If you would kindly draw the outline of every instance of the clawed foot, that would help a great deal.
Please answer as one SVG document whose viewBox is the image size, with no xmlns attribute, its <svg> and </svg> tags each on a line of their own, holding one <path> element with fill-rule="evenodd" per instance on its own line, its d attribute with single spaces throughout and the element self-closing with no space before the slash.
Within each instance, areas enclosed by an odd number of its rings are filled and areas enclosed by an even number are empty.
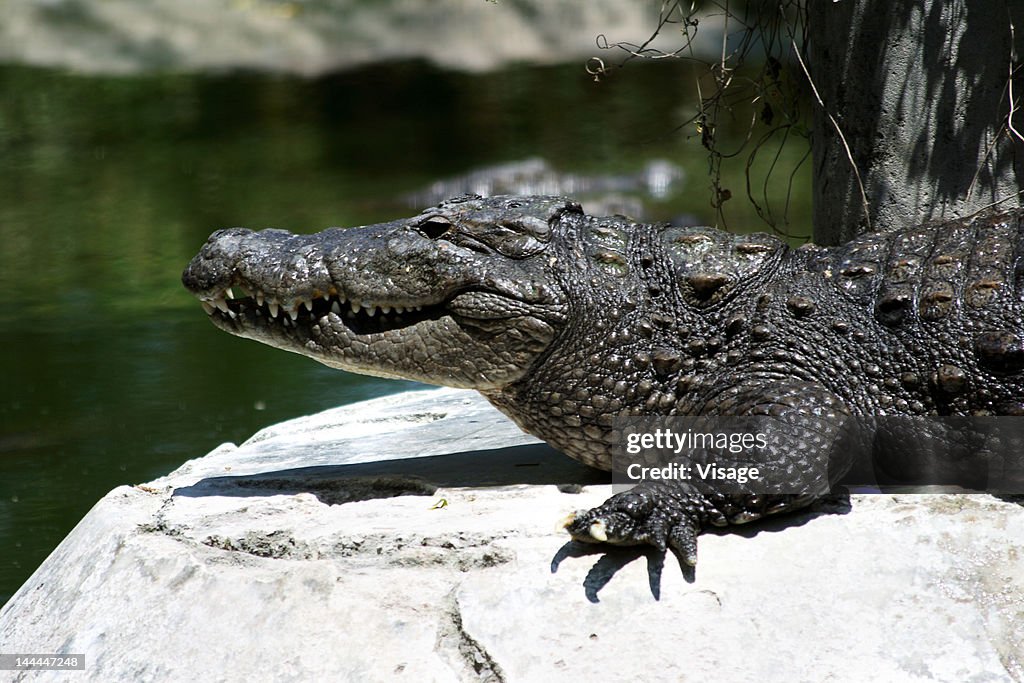
<svg viewBox="0 0 1024 683">
<path fill-rule="evenodd" d="M 697 535 L 701 528 L 699 510 L 703 507 L 700 495 L 684 496 L 665 496 L 654 490 L 638 488 L 613 496 L 599 507 L 574 513 L 565 520 L 564 526 L 574 540 L 587 543 L 607 543 L 617 545 L 651 545 L 663 551 L 668 546 L 676 550 L 687 565 L 695 566 L 697 562 Z"/>
</svg>

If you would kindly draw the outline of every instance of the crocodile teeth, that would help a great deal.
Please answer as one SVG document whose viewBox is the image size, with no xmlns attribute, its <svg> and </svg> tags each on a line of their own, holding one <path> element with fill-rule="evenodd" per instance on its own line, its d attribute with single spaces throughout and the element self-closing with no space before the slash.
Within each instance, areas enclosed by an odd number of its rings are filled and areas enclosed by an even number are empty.
<svg viewBox="0 0 1024 683">
<path fill-rule="evenodd" d="M 223 298 L 228 299 L 235 299 L 234 293 L 230 287 L 226 289 L 225 288 Z"/>
<path fill-rule="evenodd" d="M 200 301 L 202 306 L 207 315 L 212 315 L 216 308 L 211 304 L 206 301 Z"/>
<path fill-rule="evenodd" d="M 380 304 L 370 301 L 363 302 L 358 299 L 347 300 L 341 292 L 332 287 L 325 293 L 319 289 L 314 289 L 311 298 L 297 298 L 293 301 L 283 304 L 261 291 L 254 289 L 250 291 L 241 285 L 234 285 L 234 288 L 241 288 L 246 290 L 240 293 L 243 297 L 251 297 L 256 305 L 258 314 L 267 314 L 270 319 L 274 319 L 288 327 L 295 327 L 302 313 L 308 312 L 312 317 L 318 310 L 321 314 L 332 313 L 354 320 L 360 313 L 372 319 L 379 315 L 390 316 L 389 320 L 401 323 L 401 314 L 422 310 L 423 306 Z M 201 302 L 208 315 L 218 309 L 229 316 L 232 311 L 227 305 L 234 295 L 232 288 L 223 290 L 222 296 Z M 318 303 L 321 298 L 325 301 L 322 306 Z"/>
<path fill-rule="evenodd" d="M 220 310 L 225 313 L 230 312 L 225 299 L 221 297 L 217 297 L 219 298 L 214 299 L 213 304 Z"/>
<path fill-rule="evenodd" d="M 607 536 L 605 523 L 601 520 L 597 520 L 591 524 L 588 530 L 591 537 L 600 542 L 607 542 L 608 538 Z"/>
</svg>

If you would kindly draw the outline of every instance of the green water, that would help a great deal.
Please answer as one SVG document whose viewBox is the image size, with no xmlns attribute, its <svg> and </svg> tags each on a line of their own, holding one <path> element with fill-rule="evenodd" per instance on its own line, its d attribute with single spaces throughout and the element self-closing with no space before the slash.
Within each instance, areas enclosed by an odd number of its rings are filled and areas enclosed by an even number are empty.
<svg viewBox="0 0 1024 683">
<path fill-rule="evenodd" d="M 694 130 L 673 130 L 692 110 L 685 66 L 666 64 L 638 68 L 596 85 L 577 63 L 558 67 L 519 67 L 484 75 L 452 74 L 417 64 L 393 64 L 315 80 L 252 75 L 95 78 L 35 69 L 0 67 L 0 511 L 0 601 L 2 605 L 92 505 L 112 487 L 152 480 L 225 441 L 239 442 L 271 422 L 419 385 L 353 376 L 216 331 L 179 284 L 180 271 L 212 230 L 225 226 L 281 227 L 300 232 L 386 220 L 413 213 L 397 198 L 434 180 L 485 165 L 540 155 L 562 171 L 578 173 L 634 172 L 652 157 L 670 158 L 688 171 L 689 182 L 670 200 L 650 207 L 656 218 L 690 213 L 707 222 L 715 220 L 703 174 L 708 161 Z M 806 165 L 790 213 L 796 217 L 809 215 Z M 751 210 L 737 201 L 732 223 L 762 229 Z M 798 146 L 785 156 L 798 159 L 806 149 Z M 743 180 L 738 174 L 730 181 L 741 194 Z"/>
</svg>

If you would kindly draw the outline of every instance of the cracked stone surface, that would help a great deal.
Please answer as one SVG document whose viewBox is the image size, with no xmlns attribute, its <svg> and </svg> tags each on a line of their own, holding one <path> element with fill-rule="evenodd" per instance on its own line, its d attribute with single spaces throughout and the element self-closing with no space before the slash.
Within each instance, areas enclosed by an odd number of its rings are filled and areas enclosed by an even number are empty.
<svg viewBox="0 0 1024 683">
<path fill-rule="evenodd" d="M 225 445 L 152 483 L 116 489 L 102 499 L 0 613 L 0 650 L 7 652 L 80 652 L 86 654 L 85 680 L 181 680 L 202 674 L 203 680 L 296 680 L 525 681 L 550 680 L 909 681 L 1023 681 L 1024 667 L 1024 508 L 984 495 L 861 495 L 814 511 L 727 533 L 702 535 L 700 565 L 685 572 L 676 558 L 644 550 L 599 551 L 569 543 L 556 523 L 570 511 L 598 504 L 611 493 L 604 474 L 580 466 L 527 437 L 470 392 L 435 390 L 379 399 L 270 427 L 240 446 Z M 14 680 L 67 680 L 67 673 L 31 673 Z"/>
</svg>

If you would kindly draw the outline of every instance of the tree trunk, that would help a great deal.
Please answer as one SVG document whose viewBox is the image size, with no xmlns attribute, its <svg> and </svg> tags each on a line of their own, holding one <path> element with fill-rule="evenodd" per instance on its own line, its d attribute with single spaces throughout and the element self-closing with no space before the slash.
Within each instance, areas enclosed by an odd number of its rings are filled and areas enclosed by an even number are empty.
<svg viewBox="0 0 1024 683">
<path fill-rule="evenodd" d="M 808 69 L 825 108 L 815 105 L 813 148 L 814 176 L 814 238 L 820 244 L 837 244 L 863 232 L 915 224 L 938 218 L 964 216 L 1009 196 L 1000 206 L 1020 206 L 1024 164 L 1024 112 L 1018 109 L 1010 119 L 1009 85 L 1010 68 L 1024 51 L 1024 0 L 973 1 L 969 0 L 811 0 L 808 4 Z M 1012 93 L 1018 107 L 1024 107 L 1024 68 L 1014 77 Z M 1011 41 L 1011 20 L 1017 32 Z"/>
</svg>

